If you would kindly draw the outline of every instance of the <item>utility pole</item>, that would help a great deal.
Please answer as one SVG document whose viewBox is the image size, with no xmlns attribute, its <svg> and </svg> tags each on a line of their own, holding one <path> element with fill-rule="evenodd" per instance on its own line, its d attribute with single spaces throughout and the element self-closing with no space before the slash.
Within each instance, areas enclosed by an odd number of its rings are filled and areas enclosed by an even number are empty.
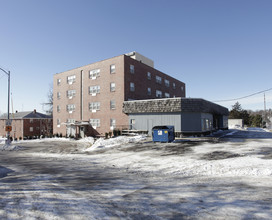
<svg viewBox="0 0 272 220">
<path fill-rule="evenodd" d="M 264 94 L 264 110 L 263 121 L 266 125 L 266 105 L 265 92 Z"/>
<path fill-rule="evenodd" d="M 10 71 L 5 71 L 4 69 L 0 68 L 0 70 L 1 70 L 8 75 L 8 110 L 7 117 L 6 126 L 7 136 L 6 145 L 9 145 L 10 143 L 10 132 L 12 129 L 10 117 Z"/>
</svg>

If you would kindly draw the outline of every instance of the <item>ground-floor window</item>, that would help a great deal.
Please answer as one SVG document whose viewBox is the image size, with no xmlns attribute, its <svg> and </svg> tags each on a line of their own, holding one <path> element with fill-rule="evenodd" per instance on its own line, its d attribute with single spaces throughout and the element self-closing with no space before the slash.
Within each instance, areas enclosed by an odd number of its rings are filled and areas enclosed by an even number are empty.
<svg viewBox="0 0 272 220">
<path fill-rule="evenodd" d="M 95 130 L 97 127 L 100 127 L 100 119 L 90 119 L 90 123 Z"/>
</svg>

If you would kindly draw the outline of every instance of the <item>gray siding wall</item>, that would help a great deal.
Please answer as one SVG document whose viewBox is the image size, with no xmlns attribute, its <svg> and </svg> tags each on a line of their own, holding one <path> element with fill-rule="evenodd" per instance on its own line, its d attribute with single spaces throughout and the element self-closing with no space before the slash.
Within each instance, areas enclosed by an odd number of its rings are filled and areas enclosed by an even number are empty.
<svg viewBox="0 0 272 220">
<path fill-rule="evenodd" d="M 181 131 L 184 132 L 200 132 L 202 130 L 201 125 L 201 113 L 189 112 L 184 112 L 182 113 L 181 114 Z"/>
<path fill-rule="evenodd" d="M 145 113 L 147 114 L 130 114 L 129 117 L 129 121 L 130 123 L 132 118 L 133 119 L 135 120 L 135 124 L 134 124 L 132 129 L 148 131 L 149 134 L 153 133 L 152 132 L 152 128 L 155 126 L 162 125 L 171 125 L 175 127 L 175 131 L 181 131 L 181 114 L 179 113 L 167 113 L 169 114 L 163 113 L 149 113 L 151 114 Z"/>
</svg>

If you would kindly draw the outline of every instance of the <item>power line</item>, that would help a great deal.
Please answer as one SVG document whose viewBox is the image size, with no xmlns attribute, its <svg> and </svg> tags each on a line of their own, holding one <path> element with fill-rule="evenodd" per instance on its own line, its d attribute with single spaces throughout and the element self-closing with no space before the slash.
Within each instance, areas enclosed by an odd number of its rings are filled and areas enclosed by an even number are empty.
<svg viewBox="0 0 272 220">
<path fill-rule="evenodd" d="M 238 98 L 226 100 L 222 100 L 214 101 L 212 102 L 223 102 L 234 101 L 247 98 L 258 94 L 266 92 L 272 90 L 272 88 L 268 89 L 254 93 L 253 94 Z"/>
</svg>

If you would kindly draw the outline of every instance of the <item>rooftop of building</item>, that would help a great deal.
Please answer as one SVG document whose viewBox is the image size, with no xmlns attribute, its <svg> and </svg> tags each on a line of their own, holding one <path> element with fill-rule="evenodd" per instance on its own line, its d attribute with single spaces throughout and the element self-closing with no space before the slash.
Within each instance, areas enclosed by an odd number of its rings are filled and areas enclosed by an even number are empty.
<svg viewBox="0 0 272 220">
<path fill-rule="evenodd" d="M 58 73 L 57 73 L 54 75 L 60 74 L 65 72 L 74 70 L 91 65 L 92 64 L 101 62 L 112 59 L 118 57 L 123 56 L 127 56 L 140 62 L 144 64 L 152 67 L 153 69 L 154 67 L 154 61 L 135 51 L 131 52 L 123 54 L 109 58 L 98 61 L 85 65 L 78 67 L 65 71 Z"/>
<path fill-rule="evenodd" d="M 127 114 L 136 113 L 151 113 L 158 112 L 156 113 L 171 112 L 195 112 L 210 113 L 222 115 L 229 115 L 228 109 L 224 107 L 201 98 L 187 98 L 178 97 L 174 98 L 152 99 L 145 100 L 125 101 L 123 105 L 123 112 Z"/>
<path fill-rule="evenodd" d="M 37 112 L 36 110 L 32 111 L 24 111 L 20 112 L 10 113 L 10 119 L 48 119 L 52 118 L 52 116 Z M 9 118 L 7 116 L 8 114 L 7 113 L 2 115 L 1 114 L 0 119 L 5 119 Z"/>
</svg>

